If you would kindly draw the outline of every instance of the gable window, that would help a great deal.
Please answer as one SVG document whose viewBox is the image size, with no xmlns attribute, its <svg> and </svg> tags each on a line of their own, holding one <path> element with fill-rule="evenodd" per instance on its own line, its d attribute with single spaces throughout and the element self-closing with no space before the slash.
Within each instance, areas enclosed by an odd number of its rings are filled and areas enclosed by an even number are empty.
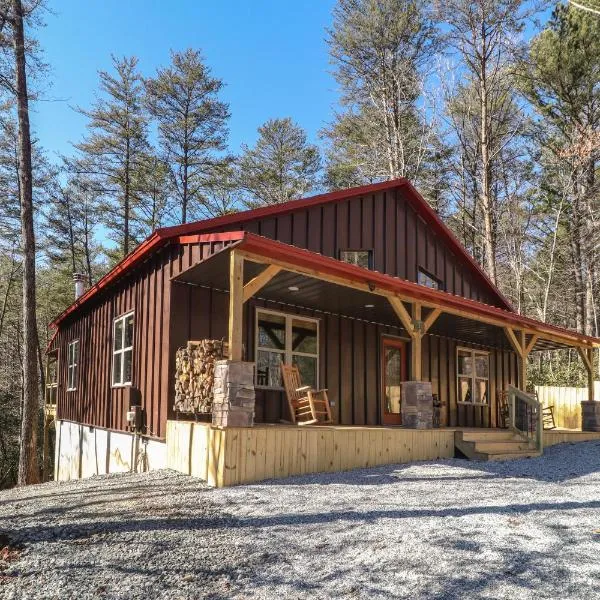
<svg viewBox="0 0 600 600">
<path fill-rule="evenodd" d="M 113 327 L 113 359 L 112 382 L 113 386 L 131 385 L 132 375 L 133 331 L 133 314 L 132 312 L 115 319 Z"/>
<path fill-rule="evenodd" d="M 464 404 L 487 405 L 489 401 L 488 385 L 489 381 L 489 353 L 482 351 L 463 348 L 457 348 L 457 372 L 458 402 Z"/>
<path fill-rule="evenodd" d="M 74 340 L 68 344 L 67 354 L 68 358 L 67 365 L 68 363 L 67 384 L 67 391 L 71 391 L 76 390 L 77 382 L 79 355 L 79 340 Z"/>
<path fill-rule="evenodd" d="M 368 269 L 373 269 L 373 254 L 372 250 L 340 250 L 339 255 L 339 259 L 344 262 Z"/>
<path fill-rule="evenodd" d="M 443 285 L 441 281 L 425 271 L 419 267 L 418 274 L 417 283 L 426 287 L 433 289 L 439 290 L 443 290 Z"/>
<path fill-rule="evenodd" d="M 298 367 L 303 385 L 309 385 L 316 388 L 318 384 L 319 333 L 317 320 L 287 314 L 261 310 L 257 310 L 256 341 L 256 385 L 261 387 L 282 388 L 280 363 L 291 364 Z"/>
</svg>

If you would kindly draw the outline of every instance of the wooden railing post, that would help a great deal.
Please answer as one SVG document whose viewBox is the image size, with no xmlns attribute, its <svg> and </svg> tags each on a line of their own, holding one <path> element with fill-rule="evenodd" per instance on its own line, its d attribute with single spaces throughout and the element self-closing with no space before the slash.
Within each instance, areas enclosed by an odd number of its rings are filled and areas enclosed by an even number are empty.
<svg viewBox="0 0 600 600">
<path fill-rule="evenodd" d="M 232 250 L 230 256 L 229 320 L 228 337 L 229 347 L 229 359 L 235 361 L 242 361 L 242 356 L 243 309 L 244 304 L 243 299 L 243 282 L 244 260 L 243 256 L 236 250 Z"/>
</svg>

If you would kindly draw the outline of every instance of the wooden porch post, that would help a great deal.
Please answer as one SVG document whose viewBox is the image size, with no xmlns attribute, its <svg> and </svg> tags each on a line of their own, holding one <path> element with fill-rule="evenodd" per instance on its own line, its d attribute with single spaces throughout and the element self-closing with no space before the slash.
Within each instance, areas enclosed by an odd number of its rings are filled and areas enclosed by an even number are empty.
<svg viewBox="0 0 600 600">
<path fill-rule="evenodd" d="M 411 356 L 411 376 L 414 381 L 422 381 L 422 341 L 421 324 L 421 304 L 415 303 L 412 310 L 413 316 L 413 330 Z"/>
<path fill-rule="evenodd" d="M 409 376 L 411 381 L 421 381 L 422 377 L 422 338 L 437 319 L 442 311 L 440 308 L 434 308 L 423 322 L 422 317 L 422 307 L 420 303 L 415 302 L 412 306 L 412 317 L 405 308 L 403 303 L 397 296 L 388 296 L 388 300 L 405 329 L 411 338 L 411 357 L 410 374 Z"/>
<path fill-rule="evenodd" d="M 505 326 L 504 330 L 519 359 L 518 378 L 518 388 L 522 391 L 526 391 L 527 381 L 527 360 L 537 341 L 539 336 L 537 334 L 533 334 L 528 344 L 526 341 L 526 331 L 521 329 L 519 337 L 518 339 L 512 327 Z"/>
<path fill-rule="evenodd" d="M 233 361 L 242 361 L 242 355 L 243 310 L 243 284 L 244 258 L 238 251 L 232 250 L 230 256 L 230 281 L 228 338 L 229 348 L 229 358 Z"/>
</svg>

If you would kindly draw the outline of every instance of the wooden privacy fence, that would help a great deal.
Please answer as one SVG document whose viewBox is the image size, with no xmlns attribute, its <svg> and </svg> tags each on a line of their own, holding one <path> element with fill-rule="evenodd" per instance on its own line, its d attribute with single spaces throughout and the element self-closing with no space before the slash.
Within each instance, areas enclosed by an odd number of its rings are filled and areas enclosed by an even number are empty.
<svg viewBox="0 0 600 600">
<path fill-rule="evenodd" d="M 581 401 L 588 400 L 588 391 L 587 387 L 578 388 L 576 387 L 542 386 L 535 386 L 539 401 L 545 406 L 554 406 L 554 415 L 556 426 L 560 428 L 573 429 L 581 429 Z M 600 399 L 600 381 L 595 381 L 595 397 Z"/>
</svg>

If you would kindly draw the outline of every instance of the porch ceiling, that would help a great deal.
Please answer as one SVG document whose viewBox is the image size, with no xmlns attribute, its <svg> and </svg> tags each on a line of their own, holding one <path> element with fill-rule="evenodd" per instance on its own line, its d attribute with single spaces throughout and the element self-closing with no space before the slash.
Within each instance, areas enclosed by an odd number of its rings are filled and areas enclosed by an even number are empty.
<svg viewBox="0 0 600 600">
<path fill-rule="evenodd" d="M 404 329 L 388 300 L 383 296 L 297 273 L 283 270 L 274 277 L 256 294 L 257 298 L 312 310 L 340 315 Z M 430 328 L 429 333 L 479 345 L 512 351 L 511 345 L 501 327 L 465 317 L 446 313 L 442 313 Z M 232 245 L 227 247 L 176 277 L 177 282 L 214 288 L 229 291 L 229 259 Z M 264 270 L 265 266 L 251 261 L 245 261 L 244 272 L 244 285 Z M 568 347 L 568 345 L 539 338 L 532 351 Z M 429 309 L 423 308 L 423 319 L 429 314 Z M 532 338 L 528 334 L 527 343 Z"/>
</svg>

